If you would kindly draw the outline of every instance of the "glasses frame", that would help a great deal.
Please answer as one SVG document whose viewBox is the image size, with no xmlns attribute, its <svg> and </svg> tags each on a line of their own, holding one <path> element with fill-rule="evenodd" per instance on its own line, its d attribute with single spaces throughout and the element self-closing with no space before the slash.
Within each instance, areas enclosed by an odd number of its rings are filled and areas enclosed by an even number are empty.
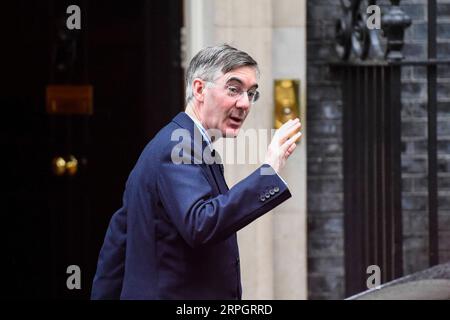
<svg viewBox="0 0 450 320">
<path fill-rule="evenodd" d="M 236 101 L 240 99 L 244 96 L 245 92 L 249 101 L 251 105 L 253 105 L 259 100 L 260 96 L 260 92 L 256 89 L 254 89 L 255 96 L 251 99 L 250 100 L 249 91 L 252 92 L 253 90 L 242 90 L 242 87 L 240 91 L 241 92 L 238 92 L 234 93 L 230 91 L 230 87 L 236 87 L 235 85 L 225 84 L 225 85 L 224 89 L 227 91 L 227 95 L 232 98 L 236 98 Z M 216 86 L 219 85 L 214 81 L 208 81 L 204 80 L 206 84 L 207 83 L 212 84 Z"/>
</svg>

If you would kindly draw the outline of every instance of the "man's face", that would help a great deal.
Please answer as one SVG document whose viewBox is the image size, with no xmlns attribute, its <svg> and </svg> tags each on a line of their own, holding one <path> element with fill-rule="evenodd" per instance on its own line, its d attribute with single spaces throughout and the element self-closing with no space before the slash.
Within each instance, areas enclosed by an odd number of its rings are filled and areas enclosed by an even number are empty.
<svg viewBox="0 0 450 320">
<path fill-rule="evenodd" d="M 247 91 L 254 92 L 258 86 L 256 82 L 256 70 L 252 67 L 244 66 L 231 71 L 222 75 L 214 81 L 214 84 L 209 85 L 205 88 L 204 103 L 201 108 L 200 113 L 202 124 L 206 130 L 211 129 L 219 129 L 223 137 L 236 137 L 251 108 L 251 103 L 246 92 L 241 95 L 234 96 L 231 94 L 237 90 L 240 92 Z"/>
</svg>

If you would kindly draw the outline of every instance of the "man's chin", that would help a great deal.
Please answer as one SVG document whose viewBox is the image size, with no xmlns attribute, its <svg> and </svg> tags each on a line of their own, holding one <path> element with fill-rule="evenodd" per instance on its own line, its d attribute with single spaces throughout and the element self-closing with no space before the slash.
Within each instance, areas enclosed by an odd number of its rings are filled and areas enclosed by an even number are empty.
<svg viewBox="0 0 450 320">
<path fill-rule="evenodd" d="M 233 128 L 227 128 L 225 131 L 224 137 L 227 138 L 236 138 L 238 136 L 240 129 L 240 128 L 235 129 Z"/>
</svg>

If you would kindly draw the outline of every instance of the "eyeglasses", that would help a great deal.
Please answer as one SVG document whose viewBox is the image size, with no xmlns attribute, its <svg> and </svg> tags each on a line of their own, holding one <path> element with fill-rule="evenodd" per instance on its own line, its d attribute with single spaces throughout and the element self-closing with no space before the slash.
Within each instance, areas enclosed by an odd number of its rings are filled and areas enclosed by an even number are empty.
<svg viewBox="0 0 450 320">
<path fill-rule="evenodd" d="M 237 85 L 228 85 L 228 83 L 225 87 L 228 96 L 233 98 L 237 100 L 242 98 L 244 95 L 244 93 L 246 93 L 250 103 L 253 104 L 259 99 L 260 95 L 259 91 L 255 90 L 257 89 L 252 89 L 245 91 L 241 86 Z M 207 81 L 205 82 L 216 85 L 215 84 L 215 82 Z"/>
</svg>

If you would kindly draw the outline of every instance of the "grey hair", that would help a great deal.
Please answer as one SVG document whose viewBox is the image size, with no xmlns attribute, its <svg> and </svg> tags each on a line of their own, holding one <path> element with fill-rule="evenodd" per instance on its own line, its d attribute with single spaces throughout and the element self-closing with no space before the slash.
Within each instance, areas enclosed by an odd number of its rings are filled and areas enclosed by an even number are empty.
<svg viewBox="0 0 450 320">
<path fill-rule="evenodd" d="M 187 70 L 185 78 L 186 89 L 185 92 L 185 99 L 186 105 L 193 99 L 193 89 L 192 87 L 194 79 L 199 78 L 208 81 L 213 81 L 220 73 L 224 74 L 240 67 L 247 66 L 256 68 L 257 76 L 259 76 L 259 70 L 257 62 L 247 53 L 225 44 L 218 46 L 206 47 L 199 51 L 192 59 Z"/>
</svg>

